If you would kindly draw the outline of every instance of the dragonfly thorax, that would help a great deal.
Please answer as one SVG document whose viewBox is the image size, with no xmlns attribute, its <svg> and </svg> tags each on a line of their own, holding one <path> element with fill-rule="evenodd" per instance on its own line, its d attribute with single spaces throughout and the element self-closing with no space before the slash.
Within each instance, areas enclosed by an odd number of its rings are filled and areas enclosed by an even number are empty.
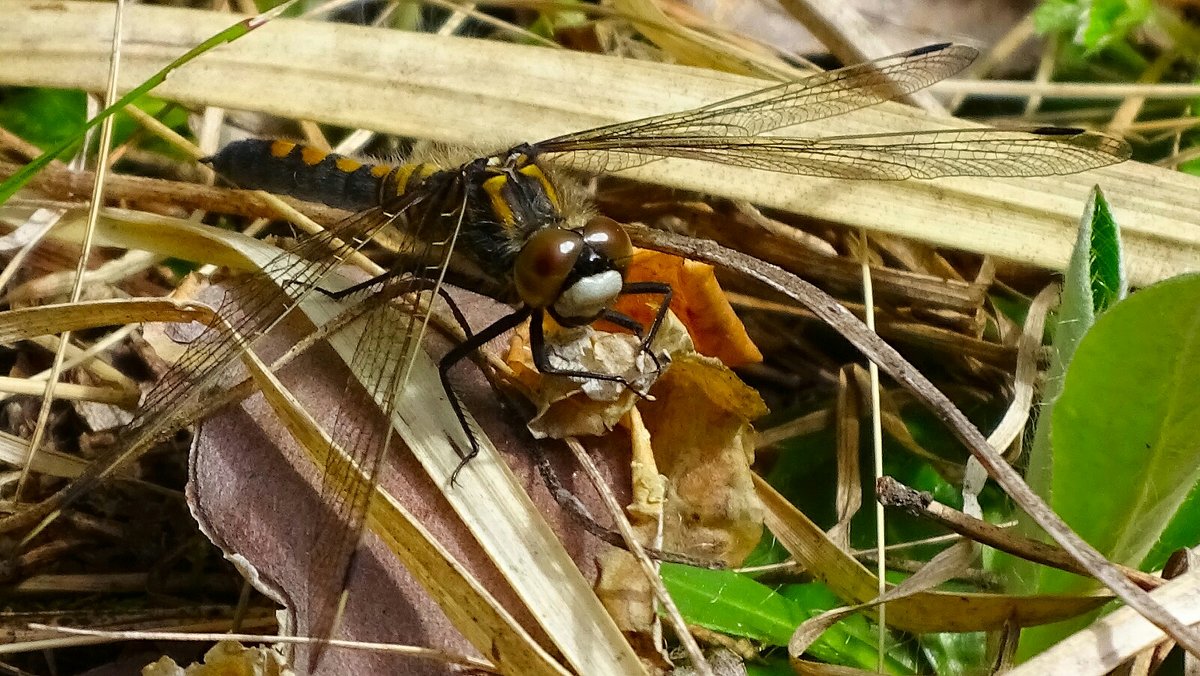
<svg viewBox="0 0 1200 676">
<path fill-rule="evenodd" d="M 484 158 L 463 167 L 467 182 L 476 190 L 479 206 L 484 206 L 491 213 L 479 214 L 503 229 L 504 234 L 517 241 L 524 239 L 540 228 L 559 224 L 564 220 L 558 192 L 548 176 L 529 153 L 521 152 L 523 145 L 501 154 Z"/>
</svg>

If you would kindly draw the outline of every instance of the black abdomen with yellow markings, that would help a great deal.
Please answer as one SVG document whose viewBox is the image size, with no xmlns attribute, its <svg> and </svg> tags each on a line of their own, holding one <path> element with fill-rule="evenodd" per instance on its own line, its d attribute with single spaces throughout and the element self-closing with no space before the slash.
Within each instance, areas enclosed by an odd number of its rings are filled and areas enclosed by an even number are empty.
<svg viewBox="0 0 1200 676">
<path fill-rule="evenodd" d="M 423 164 L 407 165 L 367 164 L 348 157 L 289 142 L 258 139 L 248 139 L 229 144 L 206 160 L 220 175 L 242 188 L 265 190 L 352 211 L 359 211 L 378 206 L 388 198 L 404 193 L 415 183 L 440 169 L 436 165 Z"/>
<path fill-rule="evenodd" d="M 379 207 L 381 219 L 400 215 L 412 235 L 432 243 L 456 239 L 460 249 L 494 278 L 509 283 L 515 256 L 533 232 L 564 222 L 557 191 L 527 146 L 519 146 L 501 154 L 479 158 L 450 170 L 431 163 L 390 165 L 364 163 L 347 157 L 292 142 L 249 139 L 231 143 L 204 161 L 227 180 L 245 189 L 259 189 L 357 212 Z"/>
</svg>

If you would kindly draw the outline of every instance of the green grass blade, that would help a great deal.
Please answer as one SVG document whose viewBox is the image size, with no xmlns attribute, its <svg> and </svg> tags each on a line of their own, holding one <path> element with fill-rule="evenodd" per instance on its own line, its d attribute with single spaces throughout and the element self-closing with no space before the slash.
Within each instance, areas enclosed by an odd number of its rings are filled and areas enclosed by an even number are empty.
<svg viewBox="0 0 1200 676">
<path fill-rule="evenodd" d="M 767 645 L 785 646 L 797 627 L 812 616 L 839 605 L 838 600 L 826 589 L 815 590 L 818 585 L 786 585 L 787 593 L 781 593 L 746 576 L 730 571 L 704 569 L 663 563 L 661 576 L 671 596 L 687 621 L 724 634 L 747 638 Z M 873 628 L 861 617 L 851 617 L 828 630 L 806 651 L 810 655 L 828 663 L 873 670 L 877 667 L 876 636 Z M 904 661 L 889 652 L 885 662 L 886 673 L 915 673 Z"/>
<path fill-rule="evenodd" d="M 238 22 L 209 38 L 176 59 L 88 121 L 73 135 L 50 148 L 0 184 L 0 204 L 4 203 L 58 155 L 80 141 L 88 131 L 153 89 L 164 81 L 170 73 L 219 45 L 236 40 L 276 17 L 296 1 L 290 0 L 273 9 L 253 17 Z"/>
</svg>

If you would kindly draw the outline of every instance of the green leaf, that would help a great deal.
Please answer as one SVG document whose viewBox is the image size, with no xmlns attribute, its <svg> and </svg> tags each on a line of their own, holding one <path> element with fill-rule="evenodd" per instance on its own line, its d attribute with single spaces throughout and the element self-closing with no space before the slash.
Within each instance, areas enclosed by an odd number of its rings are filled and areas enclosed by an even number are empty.
<svg viewBox="0 0 1200 676">
<path fill-rule="evenodd" d="M 746 676 L 794 676 L 795 672 L 785 658 L 776 657 L 766 659 L 766 660 L 760 663 L 748 662 L 745 664 L 746 670 Z"/>
<path fill-rule="evenodd" d="M 1051 359 L 1042 393 L 1042 403 L 1030 453 L 1027 480 L 1036 493 L 1047 498 L 1056 468 L 1050 437 L 1054 408 L 1062 388 L 1064 375 L 1079 343 L 1095 322 L 1096 315 L 1127 293 L 1127 282 L 1124 276 L 1119 230 L 1099 187 L 1094 187 L 1082 217 L 1074 249 L 1064 278 L 1061 302 L 1053 328 Z M 1029 580 L 1030 566 L 1010 560 L 1019 577 Z M 1027 517 L 1022 517 L 1022 529 L 1026 535 L 1035 536 L 1040 532 Z"/>
<path fill-rule="evenodd" d="M 769 645 L 786 646 L 796 628 L 810 617 L 840 604 L 837 598 L 822 585 L 786 585 L 778 592 L 744 575 L 724 570 L 713 570 L 663 563 L 660 574 L 668 591 L 687 621 L 724 634 L 746 638 Z M 874 630 L 864 618 L 852 617 L 827 630 L 807 651 L 808 655 L 829 663 L 868 669 L 876 668 L 876 638 Z M 886 673 L 914 673 L 913 669 L 890 652 L 885 658 Z"/>
<path fill-rule="evenodd" d="M 1179 171 L 1200 177 L 1200 158 L 1181 163 L 1178 167 Z"/>
<path fill-rule="evenodd" d="M 807 610 L 771 589 L 746 576 L 729 571 L 707 569 L 664 563 L 661 567 L 661 576 L 672 598 L 688 621 L 725 634 L 747 638 L 770 645 L 786 646 L 796 627 L 811 616 Z"/>
<path fill-rule="evenodd" d="M 1200 438 L 1195 433 L 1200 426 L 1200 334 L 1200 275 L 1189 275 L 1151 286 L 1110 309 L 1080 344 L 1067 376 L 1051 427 L 1057 467 L 1053 483 L 1052 507 L 1104 554 L 1121 563 L 1137 566 L 1200 477 Z"/>
<path fill-rule="evenodd" d="M 1135 566 L 1144 559 L 1200 479 L 1200 405 L 1200 331 L 1200 275 L 1186 275 L 1149 287 L 1118 303 L 1100 318 L 1079 344 L 1070 365 L 1050 424 L 1054 471 L 1049 488 L 1049 505 L 1076 531 L 1110 560 Z M 1088 589 L 1091 585 L 1087 579 L 1052 570 L 1040 569 L 1034 587 L 1038 593 L 1072 593 Z M 1025 633 L 1020 651 L 1027 655 L 1061 638 L 1071 627 L 1057 625 Z"/>
<path fill-rule="evenodd" d="M 1141 26 L 1150 15 L 1151 5 L 1143 0 L 1093 0 L 1089 5 L 1088 10 L 1081 16 L 1085 19 L 1077 38 L 1091 53 L 1124 41 L 1129 33 Z"/>
<path fill-rule="evenodd" d="M 1148 571 L 1160 569 L 1172 553 L 1178 549 L 1195 547 L 1200 544 L 1200 482 L 1193 488 L 1145 559 L 1141 562 L 1140 569 Z"/>
<path fill-rule="evenodd" d="M 1047 34 L 1070 33 L 1074 31 L 1080 22 L 1083 14 L 1083 9 L 1078 3 L 1071 0 L 1045 0 L 1034 10 L 1033 17 L 1035 29 L 1038 33 Z"/>
<path fill-rule="evenodd" d="M 49 147 L 71 141 L 76 138 L 86 119 L 86 98 L 84 92 L 43 88 L 11 88 L 0 94 L 0 126 L 42 148 Z"/>
<path fill-rule="evenodd" d="M 919 640 L 926 656 L 934 665 L 933 674 L 952 674 L 981 673 L 980 665 L 987 664 L 987 634 L 983 632 L 973 632 L 953 633 L 944 632 L 922 635 Z"/>
<path fill-rule="evenodd" d="M 1091 306 L 1095 314 L 1100 314 L 1128 294 L 1128 281 L 1124 273 L 1120 232 L 1101 190 L 1097 185 L 1093 190 L 1084 218 L 1090 225 L 1090 239 L 1089 244 L 1090 258 L 1089 283 L 1092 299 Z"/>
</svg>

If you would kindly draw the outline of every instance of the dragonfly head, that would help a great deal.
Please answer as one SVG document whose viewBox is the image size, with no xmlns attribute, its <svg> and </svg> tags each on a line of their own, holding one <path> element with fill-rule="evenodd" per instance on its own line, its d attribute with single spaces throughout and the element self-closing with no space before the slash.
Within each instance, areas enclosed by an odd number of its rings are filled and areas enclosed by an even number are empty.
<svg viewBox="0 0 1200 676">
<path fill-rule="evenodd" d="M 580 326 L 591 323 L 610 307 L 622 290 L 626 265 L 632 253 L 632 245 L 626 232 L 616 221 L 602 216 L 592 217 L 582 228 L 573 229 L 551 226 L 537 231 L 527 240 L 517 256 L 513 273 L 517 291 L 524 303 L 536 309 L 546 309 L 556 321 L 565 326 Z"/>
</svg>

